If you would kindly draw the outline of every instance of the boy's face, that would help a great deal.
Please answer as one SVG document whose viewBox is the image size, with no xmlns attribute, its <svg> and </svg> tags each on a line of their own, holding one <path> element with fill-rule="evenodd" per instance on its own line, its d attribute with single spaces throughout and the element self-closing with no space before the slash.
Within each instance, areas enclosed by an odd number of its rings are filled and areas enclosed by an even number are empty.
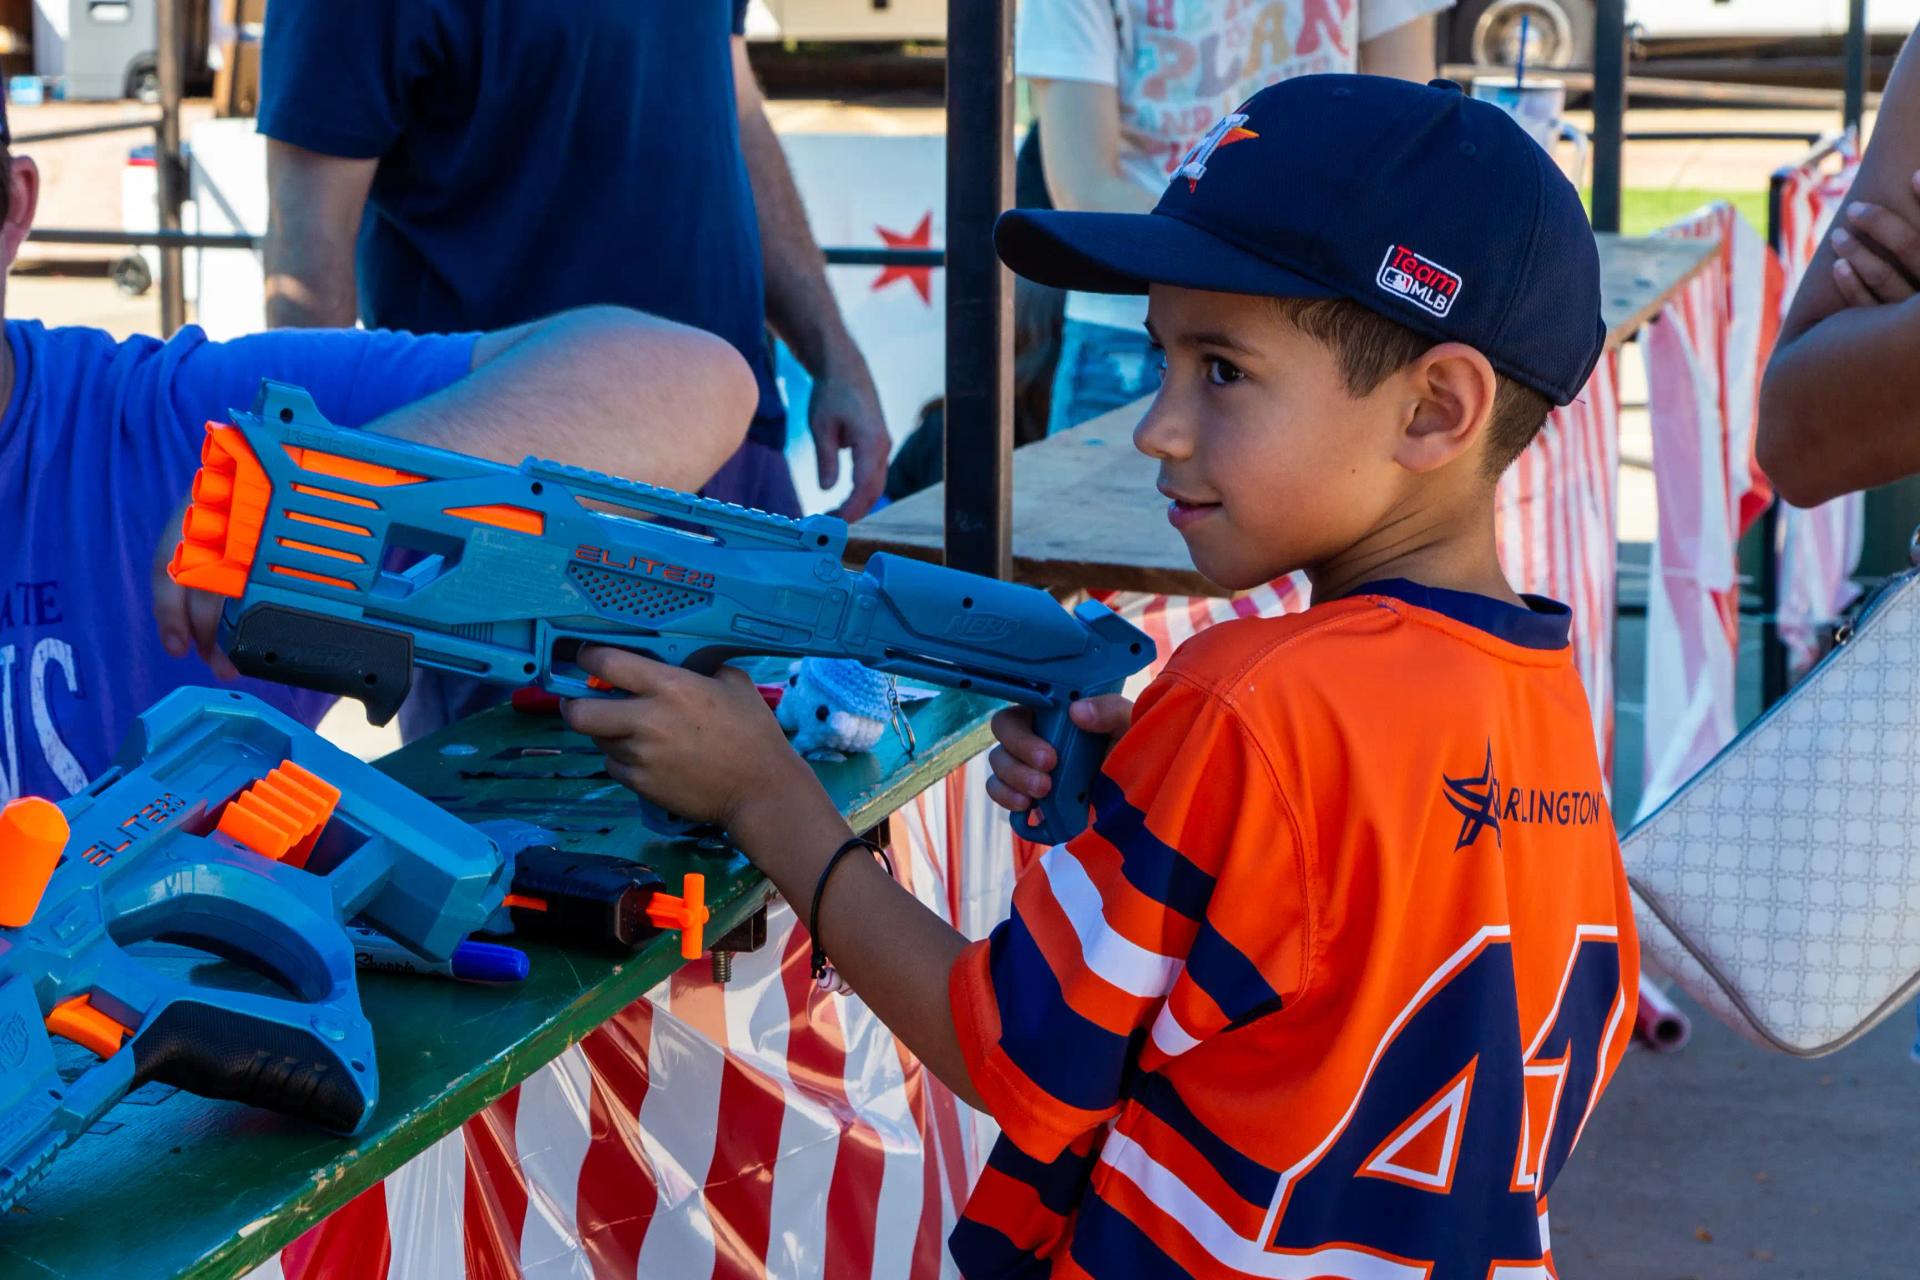
<svg viewBox="0 0 1920 1280">
<path fill-rule="evenodd" d="M 1157 398 L 1133 435 L 1137 449 L 1160 461 L 1159 489 L 1169 499 L 1168 518 L 1183 535 L 1197 568 L 1224 587 L 1241 591 L 1329 560 L 1389 526 L 1407 474 L 1394 459 L 1413 407 L 1399 379 L 1390 376 L 1366 398 L 1353 398 L 1331 351 L 1287 322 L 1270 299 L 1157 285 L 1151 287 L 1148 328 L 1164 354 L 1164 375 Z"/>
</svg>

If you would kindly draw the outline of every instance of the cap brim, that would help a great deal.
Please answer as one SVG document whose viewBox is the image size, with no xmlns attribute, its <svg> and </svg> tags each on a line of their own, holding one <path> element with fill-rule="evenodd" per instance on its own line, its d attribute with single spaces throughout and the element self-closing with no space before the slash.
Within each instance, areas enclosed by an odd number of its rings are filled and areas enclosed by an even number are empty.
<svg viewBox="0 0 1920 1280">
<path fill-rule="evenodd" d="M 1143 294 L 1155 283 L 1212 291 L 1293 297 L 1335 297 L 1341 292 L 1240 248 L 1231 242 L 1170 215 L 1063 211 L 1015 210 L 1002 215 L 995 227 L 995 247 L 1002 261 L 1017 274 L 1041 284 L 1075 291 L 1115 294 Z"/>
</svg>

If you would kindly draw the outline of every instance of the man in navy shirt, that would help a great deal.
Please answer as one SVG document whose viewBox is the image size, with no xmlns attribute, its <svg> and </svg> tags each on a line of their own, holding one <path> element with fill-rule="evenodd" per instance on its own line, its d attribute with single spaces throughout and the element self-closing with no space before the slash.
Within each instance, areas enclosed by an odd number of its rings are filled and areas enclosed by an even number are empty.
<svg viewBox="0 0 1920 1280">
<path fill-rule="evenodd" d="M 332 421 L 514 463 L 531 452 L 687 489 L 704 483 L 743 438 L 757 395 L 750 371 L 729 345 L 698 330 L 602 306 L 495 333 L 424 337 L 392 332 L 288 331 L 214 344 L 192 325 L 165 342 L 8 318 L 0 348 L 0 710 L 0 803 L 26 793 L 64 798 L 105 768 L 132 718 L 172 689 L 234 674 L 212 643 L 221 599 L 179 590 L 161 568 L 175 541 L 207 421 L 251 402 L 263 376 L 306 386 Z M 31 226 L 40 183 L 32 160 L 8 155 L 0 111 L 0 314 L 4 314 L 4 278 Z M 238 685 L 312 725 L 329 698 L 245 680 Z"/>
<path fill-rule="evenodd" d="M 839 514 L 856 519 L 881 495 L 890 441 L 867 367 L 844 326 L 740 38 L 747 0 L 274 0 L 264 34 L 259 130 L 267 136 L 271 211 L 265 254 L 270 326 L 374 326 L 433 332 L 497 328 L 591 302 L 628 305 L 722 335 L 750 361 L 760 385 L 760 404 L 747 442 L 708 487 L 710 495 L 795 515 L 797 503 L 784 457 L 785 419 L 764 336 L 770 322 L 814 379 L 809 415 L 824 487 L 834 482 L 842 449 L 851 449 L 855 488 Z"/>
</svg>

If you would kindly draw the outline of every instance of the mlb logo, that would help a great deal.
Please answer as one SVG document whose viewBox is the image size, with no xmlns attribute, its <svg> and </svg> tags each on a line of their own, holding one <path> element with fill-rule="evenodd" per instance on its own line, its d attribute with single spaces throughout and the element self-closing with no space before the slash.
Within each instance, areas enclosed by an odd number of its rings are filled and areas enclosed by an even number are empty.
<svg viewBox="0 0 1920 1280">
<path fill-rule="evenodd" d="M 1458 275 L 1402 245 L 1391 245 L 1388 250 L 1377 275 L 1377 283 L 1382 289 L 1402 297 L 1438 317 L 1448 316 L 1463 283 Z"/>
</svg>

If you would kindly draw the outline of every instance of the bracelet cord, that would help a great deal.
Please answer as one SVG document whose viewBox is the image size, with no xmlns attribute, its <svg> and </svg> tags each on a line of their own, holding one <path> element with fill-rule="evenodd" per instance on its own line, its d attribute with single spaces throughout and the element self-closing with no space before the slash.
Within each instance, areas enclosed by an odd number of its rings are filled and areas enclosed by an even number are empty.
<svg viewBox="0 0 1920 1280">
<path fill-rule="evenodd" d="M 829 878 L 845 856 L 857 849 L 865 849 L 880 859 L 889 877 L 893 879 L 894 871 L 890 857 L 885 850 L 873 842 L 861 837 L 853 837 L 842 844 L 829 859 L 818 878 L 810 906 L 808 925 L 811 944 L 811 975 L 817 981 L 824 979 L 828 970 L 828 962 L 819 927 L 820 903 Z"/>
</svg>

